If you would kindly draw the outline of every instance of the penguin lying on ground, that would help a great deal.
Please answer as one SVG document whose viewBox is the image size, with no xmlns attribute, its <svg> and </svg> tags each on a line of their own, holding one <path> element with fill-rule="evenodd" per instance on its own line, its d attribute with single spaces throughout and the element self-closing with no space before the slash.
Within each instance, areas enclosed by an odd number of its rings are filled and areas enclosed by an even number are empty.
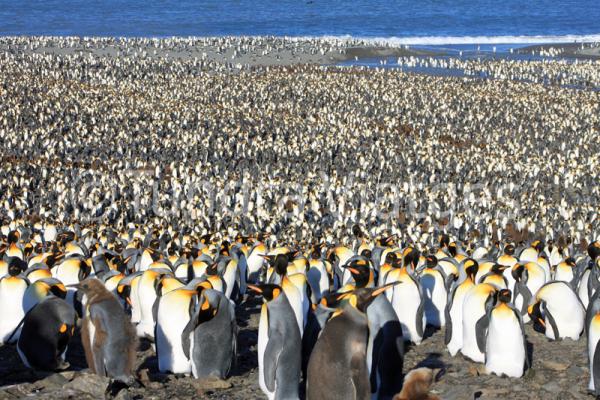
<svg viewBox="0 0 600 400">
<path fill-rule="evenodd" d="M 64 300 L 51 295 L 33 307 L 25 316 L 21 333 L 17 345 L 18 354 L 25 365 L 30 368 L 50 371 L 63 370 L 69 367 L 69 363 L 65 361 L 65 356 L 70 339 L 73 335 L 76 322 L 75 309 Z"/>
</svg>

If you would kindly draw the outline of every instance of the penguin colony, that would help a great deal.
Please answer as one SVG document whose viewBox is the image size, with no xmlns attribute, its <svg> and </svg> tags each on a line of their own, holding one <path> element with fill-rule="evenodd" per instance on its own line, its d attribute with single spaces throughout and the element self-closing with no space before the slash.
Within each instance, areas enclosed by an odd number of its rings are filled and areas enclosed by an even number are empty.
<svg viewBox="0 0 600 400">
<path fill-rule="evenodd" d="M 0 62 L 0 133 L 4 165 L 1 176 L 0 344 L 13 345 L 27 368 L 63 371 L 68 347 L 79 326 L 90 371 L 129 385 L 135 384 L 134 354 L 139 339 L 152 343 L 160 372 L 225 379 L 230 376 L 238 354 L 236 309 L 247 302 L 261 299 L 257 344 L 258 386 L 269 399 L 424 398 L 433 379 L 432 370 L 402 371 L 406 347 L 422 345 L 431 329 L 444 330 L 446 351 L 484 365 L 487 373 L 522 378 L 532 363 L 523 326 L 529 324 L 551 341 L 588 339 L 589 391 L 600 394 L 600 291 L 600 235 L 598 170 L 600 143 L 600 92 L 527 83 L 512 78 L 489 80 L 417 76 L 393 70 L 309 66 L 240 68 L 207 60 L 150 56 L 151 48 L 192 50 L 185 40 L 121 40 L 119 56 L 81 51 L 25 52 L 22 47 L 68 49 L 74 46 L 101 49 L 110 39 L 4 38 Z M 296 42 L 224 38 L 210 40 L 225 47 L 261 46 L 308 50 Z M 587 68 L 580 64 L 565 64 L 563 73 L 575 77 Z M 528 73 L 545 75 L 553 64 L 536 64 Z M 317 52 L 339 48 L 325 42 Z"/>
</svg>

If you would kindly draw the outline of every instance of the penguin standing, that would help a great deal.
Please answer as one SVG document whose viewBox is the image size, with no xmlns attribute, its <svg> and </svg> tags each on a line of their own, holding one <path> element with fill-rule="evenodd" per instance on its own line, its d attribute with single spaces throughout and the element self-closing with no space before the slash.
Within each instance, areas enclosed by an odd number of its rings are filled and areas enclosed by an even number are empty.
<svg viewBox="0 0 600 400">
<path fill-rule="evenodd" d="M 374 399 L 389 398 L 401 390 L 401 383 L 396 374 L 403 369 L 404 343 L 402 327 L 392 306 L 386 296 L 378 296 L 367 306 L 366 311 L 369 327 L 369 337 L 367 347 L 367 365 L 370 376 L 371 391 Z M 366 263 L 356 260 L 346 268 L 351 272 L 355 283 L 356 289 L 369 288 L 374 280 L 373 271 Z M 402 282 L 395 282 L 394 285 Z"/>
<path fill-rule="evenodd" d="M 444 273 L 437 267 L 438 263 L 436 256 L 431 255 L 426 257 L 426 264 L 420 275 L 419 282 L 421 286 L 425 303 L 425 316 L 426 324 L 437 328 L 445 327 L 445 311 L 447 302 L 446 277 Z"/>
<path fill-rule="evenodd" d="M 586 327 L 588 354 L 590 377 L 588 388 L 596 397 L 600 396 L 600 297 L 597 292 L 591 300 L 586 315 Z"/>
<path fill-rule="evenodd" d="M 158 360 L 158 367 L 160 372 L 169 372 L 179 374 L 191 373 L 191 363 L 184 350 L 182 332 L 190 320 L 194 312 L 196 301 L 197 290 L 192 290 L 188 287 L 183 287 L 172 291 L 165 294 L 158 299 L 154 310 L 156 322 L 155 329 L 155 337 L 156 353 Z M 202 285 L 198 289 L 203 290 Z"/>
<path fill-rule="evenodd" d="M 259 381 L 260 387 L 270 400 L 298 399 L 298 393 L 300 380 L 301 360 L 301 337 L 294 311 L 281 287 L 273 284 L 249 285 L 248 288 L 262 295 L 264 302 L 262 306 L 259 325 L 258 346 Z"/>
<path fill-rule="evenodd" d="M 517 378 L 523 375 L 524 369 L 528 367 L 527 344 L 525 337 L 523 325 L 520 314 L 513 306 L 509 304 L 511 300 L 511 292 L 507 289 L 502 289 L 498 293 L 496 306 L 488 312 L 487 318 L 488 322 L 485 351 L 485 364 L 487 372 Z"/>
<path fill-rule="evenodd" d="M 29 285 L 29 281 L 20 275 L 23 270 L 23 261 L 14 257 L 8 263 L 8 274 L 0 279 L 0 346 L 8 342 L 13 343 L 18 340 L 21 328 L 19 326 L 25 314 L 23 300 L 27 289 Z"/>
<path fill-rule="evenodd" d="M 425 325 L 424 300 L 420 286 L 414 277 L 408 271 L 406 264 L 399 268 L 396 266 L 391 268 L 385 279 L 385 284 L 401 282 L 400 284 L 388 289 L 386 295 L 390 293 L 389 299 L 401 325 L 404 339 L 412 342 L 416 344 L 420 344 L 423 338 Z"/>
<path fill-rule="evenodd" d="M 237 343 L 237 326 L 235 318 L 234 304 L 223 294 L 215 290 L 207 289 L 201 292 L 195 312 L 186 326 L 183 330 L 182 337 L 183 351 L 190 360 L 192 373 L 195 378 L 205 378 L 211 376 L 223 379 L 227 377 L 235 360 Z"/>
<path fill-rule="evenodd" d="M 74 331 L 76 320 L 75 309 L 60 297 L 49 296 L 33 307 L 25 316 L 20 336 L 17 345 L 18 354 L 25 365 L 31 369 L 52 371 L 65 369 L 70 366 L 65 360 L 67 348 Z"/>
<path fill-rule="evenodd" d="M 472 259 L 466 259 L 463 264 L 466 275 L 466 279 L 461 283 L 450 293 L 445 312 L 446 316 L 445 343 L 451 355 L 455 356 L 462 346 L 463 340 L 463 304 L 465 297 L 468 292 L 475 284 L 474 282 L 478 267 L 478 263 Z"/>
<path fill-rule="evenodd" d="M 481 283 L 472 287 L 465 296 L 463 303 L 463 308 L 462 312 L 463 316 L 463 343 L 461 349 L 461 353 L 473 361 L 482 363 L 486 360 L 484 355 L 486 343 L 486 329 L 488 325 L 487 313 L 495 303 L 497 291 L 496 286 L 486 283 Z"/>
<path fill-rule="evenodd" d="M 380 288 L 361 288 L 343 295 L 347 302 L 342 308 L 337 310 L 326 324 L 316 344 L 309 361 L 307 373 L 307 383 L 306 396 L 307 400 L 353 399 L 371 399 L 371 391 L 367 361 L 367 345 L 369 333 L 368 322 L 365 311 L 375 298 L 392 285 L 388 285 Z M 396 371 L 398 375 L 402 371 Z"/>
<path fill-rule="evenodd" d="M 81 336 L 87 362 L 89 367 L 92 372 L 102 376 L 107 376 L 115 380 L 128 384 L 133 383 L 137 341 L 135 330 L 115 296 L 109 292 L 99 280 L 94 278 L 89 278 L 74 286 L 87 297 Z"/>
</svg>

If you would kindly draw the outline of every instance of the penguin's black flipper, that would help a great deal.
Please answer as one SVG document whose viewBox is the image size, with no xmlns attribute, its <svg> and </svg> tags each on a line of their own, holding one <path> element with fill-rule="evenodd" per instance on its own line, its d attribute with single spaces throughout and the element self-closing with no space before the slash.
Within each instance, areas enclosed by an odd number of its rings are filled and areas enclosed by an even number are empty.
<svg viewBox="0 0 600 400">
<path fill-rule="evenodd" d="M 190 350 L 191 345 L 190 340 L 190 336 L 195 329 L 197 325 L 198 319 L 197 321 L 197 316 L 193 316 L 183 330 L 182 333 L 182 349 L 187 359 L 191 359 Z"/>
<path fill-rule="evenodd" d="M 452 307 L 454 299 L 456 292 L 456 288 L 453 289 L 449 297 L 449 299 L 444 311 L 446 324 L 444 341 L 445 345 L 449 345 L 447 344 L 451 341 L 452 335 L 452 321 L 450 315 L 450 310 Z"/>
<path fill-rule="evenodd" d="M 268 342 L 265 350 L 263 363 L 264 367 L 264 378 L 266 386 L 269 391 L 274 392 L 275 390 L 276 376 L 276 372 L 279 359 L 284 346 L 284 339 L 278 331 L 270 329 Z"/>
<path fill-rule="evenodd" d="M 554 336 L 554 340 L 560 340 L 560 336 L 558 328 L 554 319 L 550 312 L 544 306 L 544 313 L 550 323 L 551 326 L 553 331 Z"/>
<path fill-rule="evenodd" d="M 489 317 L 487 313 L 480 318 L 477 322 L 475 326 L 476 335 L 476 339 L 479 350 L 483 353 L 485 353 L 486 345 L 487 332 L 489 325 Z"/>
<path fill-rule="evenodd" d="M 593 362 L 593 372 L 594 390 L 595 388 L 594 393 L 596 396 L 600 396 L 600 340 L 596 345 L 594 353 Z"/>
<path fill-rule="evenodd" d="M 416 326 L 417 334 L 422 337 L 424 334 L 423 318 L 424 308 L 424 301 L 421 297 L 421 301 L 416 313 Z"/>
</svg>

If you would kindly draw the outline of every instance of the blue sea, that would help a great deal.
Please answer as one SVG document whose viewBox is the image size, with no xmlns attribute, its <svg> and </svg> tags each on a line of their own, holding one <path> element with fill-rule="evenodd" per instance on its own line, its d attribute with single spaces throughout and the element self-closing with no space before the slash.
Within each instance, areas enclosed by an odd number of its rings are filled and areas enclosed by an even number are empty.
<svg viewBox="0 0 600 400">
<path fill-rule="evenodd" d="M 492 1 L 462 0 L 361 0 L 357 1 L 325 0 L 174 0 L 170 1 L 134 0 L 59 0 L 31 1 L 0 0 L 0 35 L 149 36 L 156 37 L 181 36 L 275 35 L 280 36 L 347 36 L 363 38 L 382 38 L 402 44 L 436 45 L 457 44 L 531 43 L 587 41 L 600 41 L 600 0 L 496 0 Z"/>
</svg>

